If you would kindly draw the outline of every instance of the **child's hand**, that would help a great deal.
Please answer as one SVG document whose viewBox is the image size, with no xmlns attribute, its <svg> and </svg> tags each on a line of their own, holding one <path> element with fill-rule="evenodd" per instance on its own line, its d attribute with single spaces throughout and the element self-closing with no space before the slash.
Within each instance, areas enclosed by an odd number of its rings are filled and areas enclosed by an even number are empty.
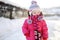
<svg viewBox="0 0 60 40">
<path fill-rule="evenodd" d="M 25 34 L 26 37 L 30 37 L 30 34 L 28 33 Z"/>
<path fill-rule="evenodd" d="M 43 40 L 47 40 L 47 38 L 43 38 Z"/>
</svg>

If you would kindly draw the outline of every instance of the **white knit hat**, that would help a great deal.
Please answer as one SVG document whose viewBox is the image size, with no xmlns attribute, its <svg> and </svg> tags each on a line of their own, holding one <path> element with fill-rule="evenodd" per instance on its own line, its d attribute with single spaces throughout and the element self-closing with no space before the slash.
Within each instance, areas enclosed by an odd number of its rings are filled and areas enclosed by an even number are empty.
<svg viewBox="0 0 60 40">
<path fill-rule="evenodd" d="M 29 11 L 31 11 L 36 8 L 40 9 L 40 8 L 36 1 L 32 1 L 31 4 L 30 8 L 29 6 Z"/>
</svg>

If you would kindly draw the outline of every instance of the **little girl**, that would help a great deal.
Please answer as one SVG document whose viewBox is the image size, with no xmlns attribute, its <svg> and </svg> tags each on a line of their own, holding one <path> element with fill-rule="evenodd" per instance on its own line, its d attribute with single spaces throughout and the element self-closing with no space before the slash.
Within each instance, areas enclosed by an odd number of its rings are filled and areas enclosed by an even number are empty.
<svg viewBox="0 0 60 40">
<path fill-rule="evenodd" d="M 30 8 L 29 9 L 29 15 L 27 19 L 25 21 L 22 27 L 22 30 L 25 37 L 26 35 L 26 40 L 47 40 L 48 38 L 48 30 L 47 25 L 44 19 L 43 20 L 43 15 L 41 11 L 40 12 L 40 7 L 38 6 L 36 1 L 32 1 L 31 4 Z"/>
</svg>

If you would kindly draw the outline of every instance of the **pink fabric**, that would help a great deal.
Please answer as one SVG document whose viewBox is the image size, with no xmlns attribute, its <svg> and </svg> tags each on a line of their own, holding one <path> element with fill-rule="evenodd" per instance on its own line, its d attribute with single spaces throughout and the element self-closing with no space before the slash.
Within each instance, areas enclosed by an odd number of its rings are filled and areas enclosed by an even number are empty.
<svg viewBox="0 0 60 40">
<path fill-rule="evenodd" d="M 22 27 L 22 31 L 24 35 L 25 35 L 27 40 L 35 40 L 34 32 L 35 28 L 34 27 L 32 22 L 32 24 L 28 24 L 27 22 L 29 19 L 30 18 L 26 19 Z M 44 39 L 43 38 L 47 39 L 48 37 L 48 30 L 45 20 L 41 20 L 37 22 L 38 26 L 38 29 L 37 30 L 41 33 L 42 37 L 40 38 Z M 27 36 L 24 34 L 27 34 L 27 33 L 31 36 Z"/>
</svg>

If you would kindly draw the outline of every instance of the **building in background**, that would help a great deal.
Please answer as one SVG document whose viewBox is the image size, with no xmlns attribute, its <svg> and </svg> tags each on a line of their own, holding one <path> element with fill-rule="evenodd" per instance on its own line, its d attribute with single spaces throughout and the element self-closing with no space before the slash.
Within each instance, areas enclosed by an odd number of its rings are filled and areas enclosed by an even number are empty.
<svg viewBox="0 0 60 40">
<path fill-rule="evenodd" d="M 0 1 L 0 17 L 3 17 L 1 16 L 12 19 L 14 18 L 18 18 L 25 17 L 27 16 L 27 10 L 23 8 L 21 8 L 15 5 L 4 3 L 6 2 Z"/>
</svg>

